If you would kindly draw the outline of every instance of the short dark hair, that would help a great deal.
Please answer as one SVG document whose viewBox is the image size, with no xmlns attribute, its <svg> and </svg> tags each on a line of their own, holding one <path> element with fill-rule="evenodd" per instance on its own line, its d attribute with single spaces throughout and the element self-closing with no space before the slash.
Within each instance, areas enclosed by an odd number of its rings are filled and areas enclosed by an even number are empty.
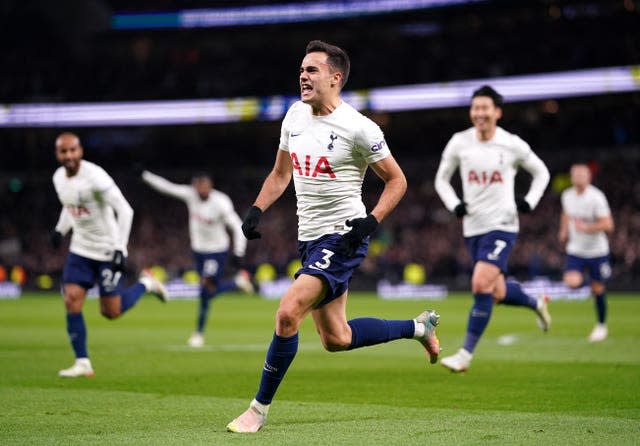
<svg viewBox="0 0 640 446">
<path fill-rule="evenodd" d="M 341 48 L 320 40 L 313 40 L 308 43 L 305 55 L 314 52 L 323 52 L 328 55 L 327 62 L 333 72 L 338 71 L 342 73 L 342 77 L 341 88 L 343 88 L 348 79 L 350 71 L 350 60 L 348 54 Z"/>
<path fill-rule="evenodd" d="M 503 97 L 494 89 L 490 85 L 485 85 L 474 91 L 472 95 L 472 99 L 481 96 L 486 97 L 490 97 L 493 101 L 495 106 L 501 108 L 503 104 Z"/>
</svg>

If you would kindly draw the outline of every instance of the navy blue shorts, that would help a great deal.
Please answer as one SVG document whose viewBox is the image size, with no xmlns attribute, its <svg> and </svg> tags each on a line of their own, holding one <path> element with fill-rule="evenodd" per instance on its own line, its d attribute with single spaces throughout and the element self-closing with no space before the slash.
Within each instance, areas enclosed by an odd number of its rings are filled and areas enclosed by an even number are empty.
<svg viewBox="0 0 640 446">
<path fill-rule="evenodd" d="M 197 271 L 201 278 L 211 278 L 216 283 L 222 276 L 227 255 L 227 252 L 211 253 L 202 253 L 193 251 Z"/>
<path fill-rule="evenodd" d="M 591 280 L 603 283 L 607 282 L 611 275 L 610 256 L 608 255 L 600 257 L 590 258 L 585 258 L 571 255 L 567 255 L 565 267 L 565 271 L 577 271 L 582 273 L 587 272 Z"/>
<path fill-rule="evenodd" d="M 312 241 L 298 242 L 298 250 L 301 257 L 302 267 L 295 274 L 296 279 L 300 274 L 322 276 L 328 285 L 327 293 L 321 302 L 317 304 L 315 308 L 319 308 L 339 297 L 346 292 L 354 270 L 360 265 L 366 256 L 368 250 L 369 238 L 365 239 L 357 250 L 354 257 L 346 257 L 338 251 L 338 244 L 341 234 L 329 234 Z"/>
<path fill-rule="evenodd" d="M 517 233 L 501 231 L 491 231 L 485 234 L 465 238 L 466 245 L 474 264 L 479 261 L 487 262 L 496 265 L 502 272 L 506 274 L 509 255 L 515 243 Z"/>
<path fill-rule="evenodd" d="M 70 252 L 66 259 L 63 271 L 63 276 L 62 280 L 63 284 L 76 284 L 88 290 L 97 283 L 99 287 L 99 296 L 102 297 L 121 295 L 124 278 L 124 273 L 119 271 L 115 273 L 111 268 L 111 261 L 99 261 L 87 258 Z"/>
</svg>

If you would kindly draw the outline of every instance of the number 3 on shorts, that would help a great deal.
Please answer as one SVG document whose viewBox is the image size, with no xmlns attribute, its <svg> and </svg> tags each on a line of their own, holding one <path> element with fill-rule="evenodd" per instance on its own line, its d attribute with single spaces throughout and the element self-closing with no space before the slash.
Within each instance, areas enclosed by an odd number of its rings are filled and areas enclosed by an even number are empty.
<svg viewBox="0 0 640 446">
<path fill-rule="evenodd" d="M 322 249 L 322 253 L 326 254 L 321 258 L 323 259 L 321 260 L 325 262 L 318 261 L 314 263 L 314 266 L 318 268 L 323 270 L 329 267 L 331 263 L 330 261 L 330 257 L 334 256 L 334 252 L 327 249 Z"/>
</svg>

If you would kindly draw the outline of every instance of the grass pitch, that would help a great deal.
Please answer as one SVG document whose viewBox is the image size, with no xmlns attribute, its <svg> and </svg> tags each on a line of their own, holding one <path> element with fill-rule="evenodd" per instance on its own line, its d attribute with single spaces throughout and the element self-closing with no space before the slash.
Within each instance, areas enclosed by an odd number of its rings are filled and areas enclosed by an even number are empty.
<svg viewBox="0 0 640 446">
<path fill-rule="evenodd" d="M 585 340 L 595 321 L 592 302 L 551 302 L 553 325 L 548 335 L 538 331 L 533 312 L 513 307 L 496 307 L 489 326 L 477 349 L 472 367 L 466 374 L 452 374 L 439 365 L 430 365 L 417 341 L 404 340 L 350 352 L 330 353 L 323 351 L 310 319 L 302 325 L 299 352 L 274 401 L 266 427 L 255 436 L 225 433 L 226 424 L 245 409 L 256 391 L 265 354 L 272 333 L 276 302 L 232 294 L 221 297 L 213 304 L 205 348 L 197 350 L 185 346 L 195 320 L 196 302 L 178 301 L 163 305 L 148 296 L 121 320 L 109 321 L 100 317 L 97 301 L 87 301 L 84 312 L 89 334 L 89 352 L 97 375 L 90 379 L 59 379 L 56 372 L 74 361 L 65 330 L 63 303 L 58 295 L 31 295 L 16 301 L 0 301 L 0 444 L 97 445 L 215 444 L 220 445 L 378 445 L 547 444 L 551 445 L 640 444 L 640 295 L 610 295 L 610 338 L 601 344 L 590 344 Z M 382 301 L 370 295 L 354 294 L 349 301 L 349 317 L 370 316 L 398 319 L 414 317 L 426 307 L 435 307 L 442 315 L 439 335 L 445 355 L 455 352 L 461 344 L 471 300 L 468 295 L 458 295 L 441 302 Z"/>
</svg>

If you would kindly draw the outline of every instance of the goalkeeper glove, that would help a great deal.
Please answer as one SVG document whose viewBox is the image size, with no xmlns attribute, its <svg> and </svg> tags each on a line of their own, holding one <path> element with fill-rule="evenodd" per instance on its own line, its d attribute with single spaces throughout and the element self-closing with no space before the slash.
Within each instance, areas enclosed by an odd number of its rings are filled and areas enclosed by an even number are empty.
<svg viewBox="0 0 640 446">
<path fill-rule="evenodd" d="M 243 233 L 248 240 L 251 240 L 261 238 L 261 233 L 256 230 L 258 224 L 262 213 L 261 209 L 253 205 L 245 217 L 242 225 L 242 229 Z"/>
<path fill-rule="evenodd" d="M 339 241 L 339 250 L 345 255 L 349 257 L 353 257 L 364 239 L 373 233 L 378 226 L 378 222 L 373 215 L 369 214 L 364 218 L 358 218 L 345 221 L 346 225 L 353 228 L 348 232 L 343 234 Z"/>
</svg>

